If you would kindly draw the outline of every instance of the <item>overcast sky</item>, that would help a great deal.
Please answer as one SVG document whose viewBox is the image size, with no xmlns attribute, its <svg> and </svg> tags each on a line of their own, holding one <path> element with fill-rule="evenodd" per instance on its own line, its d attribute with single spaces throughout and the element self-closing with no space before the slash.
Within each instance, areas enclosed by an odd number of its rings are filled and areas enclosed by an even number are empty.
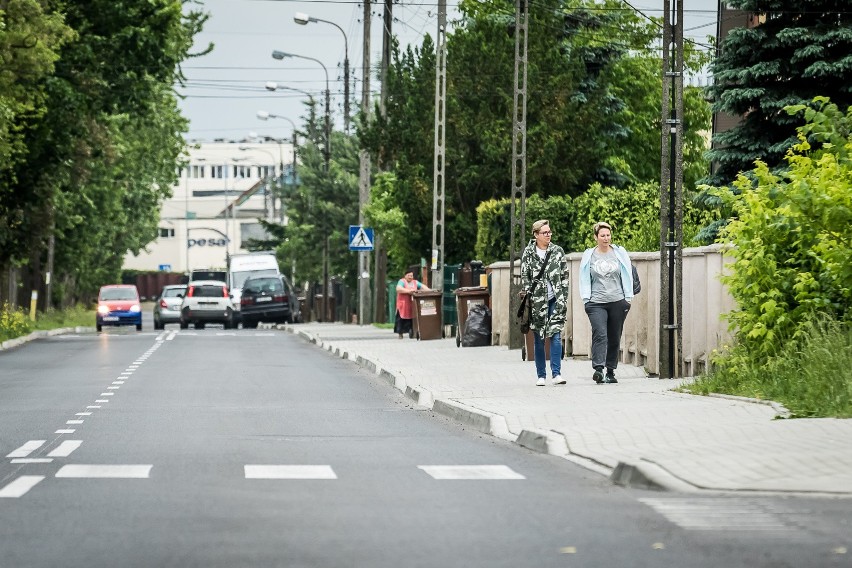
<svg viewBox="0 0 852 568">
<path fill-rule="evenodd" d="M 178 91 L 187 96 L 180 104 L 184 114 L 190 121 L 189 139 L 203 141 L 244 139 L 251 133 L 289 139 L 291 128 L 286 120 L 261 121 L 256 116 L 257 111 L 262 110 L 289 118 L 299 124 L 304 113 L 305 92 L 314 94 L 320 102 L 326 81 L 322 66 L 315 61 L 289 58 L 280 61 L 271 58 L 272 50 L 278 50 L 317 59 L 327 68 L 332 95 L 331 107 L 338 128 L 342 128 L 344 36 L 336 27 L 322 22 L 299 25 L 292 19 L 297 12 L 332 21 L 341 27 L 348 37 L 350 69 L 357 81 L 357 90 L 349 94 L 353 112 L 360 104 L 363 55 L 363 5 L 354 0 L 204 0 L 198 5 L 210 15 L 203 32 L 196 37 L 196 50 L 213 42 L 214 48 L 210 54 L 185 61 L 183 68 L 188 83 Z M 394 5 L 394 32 L 401 44 L 420 44 L 426 32 L 435 37 L 437 1 L 433 0 L 404 0 Z M 685 0 L 685 35 L 705 43 L 706 36 L 715 34 L 717 0 Z M 371 65 L 375 68 L 379 63 L 382 44 L 382 5 L 373 2 L 371 31 Z M 650 16 L 661 16 L 662 0 L 634 0 L 628 4 Z M 296 90 L 267 91 L 265 85 L 269 80 Z M 457 0 L 448 0 L 448 20 L 454 18 Z M 378 92 L 379 84 L 372 78 L 371 91 Z"/>
</svg>

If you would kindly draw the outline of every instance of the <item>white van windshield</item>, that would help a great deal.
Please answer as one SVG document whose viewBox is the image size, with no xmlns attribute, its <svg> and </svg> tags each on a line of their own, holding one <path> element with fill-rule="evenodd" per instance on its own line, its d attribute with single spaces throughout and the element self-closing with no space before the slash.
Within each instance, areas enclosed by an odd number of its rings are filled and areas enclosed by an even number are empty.
<svg viewBox="0 0 852 568">
<path fill-rule="evenodd" d="M 275 269 L 265 269 L 263 270 L 255 270 L 238 272 L 234 272 L 230 275 L 232 276 L 231 288 L 242 289 L 246 279 L 250 277 L 278 276 L 278 271 Z"/>
</svg>

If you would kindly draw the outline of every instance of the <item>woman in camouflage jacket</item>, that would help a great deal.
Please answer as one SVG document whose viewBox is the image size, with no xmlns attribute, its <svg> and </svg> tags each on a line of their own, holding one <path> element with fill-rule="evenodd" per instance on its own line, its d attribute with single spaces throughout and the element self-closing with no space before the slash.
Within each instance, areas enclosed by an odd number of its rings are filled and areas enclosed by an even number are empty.
<svg viewBox="0 0 852 568">
<path fill-rule="evenodd" d="M 533 236 L 523 253 L 521 259 L 521 269 L 524 293 L 530 292 L 546 258 L 547 265 L 530 298 L 531 304 L 530 328 L 534 335 L 534 354 L 537 376 L 537 386 L 546 386 L 546 375 L 544 338 L 550 338 L 550 365 L 553 384 L 565 384 L 565 380 L 561 376 L 561 363 L 562 353 L 561 332 L 566 324 L 569 281 L 565 254 L 562 248 L 551 243 L 552 233 L 547 219 L 534 222 L 532 229 Z"/>
</svg>

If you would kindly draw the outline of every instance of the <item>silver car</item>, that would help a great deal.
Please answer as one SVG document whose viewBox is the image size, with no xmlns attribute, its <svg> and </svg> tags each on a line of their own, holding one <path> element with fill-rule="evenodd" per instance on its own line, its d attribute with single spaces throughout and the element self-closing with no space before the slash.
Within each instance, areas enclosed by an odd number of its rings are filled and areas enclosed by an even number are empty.
<svg viewBox="0 0 852 568">
<path fill-rule="evenodd" d="M 166 285 L 162 290 L 156 299 L 153 311 L 154 328 L 158 330 L 164 329 L 164 324 L 175 323 L 180 323 L 181 315 L 181 307 L 183 298 L 186 292 L 186 285 Z"/>
</svg>

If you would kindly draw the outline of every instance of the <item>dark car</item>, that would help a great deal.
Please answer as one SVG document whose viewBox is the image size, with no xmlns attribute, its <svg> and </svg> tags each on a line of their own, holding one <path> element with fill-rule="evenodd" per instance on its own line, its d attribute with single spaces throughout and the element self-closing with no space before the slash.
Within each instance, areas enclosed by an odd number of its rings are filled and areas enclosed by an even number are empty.
<svg viewBox="0 0 852 568">
<path fill-rule="evenodd" d="M 180 323 L 182 299 L 186 292 L 187 285 L 166 285 L 162 290 L 159 295 L 155 300 L 155 305 L 153 311 L 154 328 L 157 330 L 163 329 L 165 324 L 174 323 Z"/>
<path fill-rule="evenodd" d="M 244 328 L 256 328 L 259 322 L 272 323 L 292 323 L 300 320 L 299 302 L 294 290 L 284 275 L 277 276 L 265 276 L 248 278 L 243 285 L 241 300 L 242 323 Z"/>
<path fill-rule="evenodd" d="M 136 285 L 107 285 L 100 288 L 98 299 L 98 305 L 96 317 L 96 328 L 99 333 L 103 326 L 111 326 L 134 325 L 138 331 L 142 331 L 142 317 L 139 294 Z"/>
</svg>

